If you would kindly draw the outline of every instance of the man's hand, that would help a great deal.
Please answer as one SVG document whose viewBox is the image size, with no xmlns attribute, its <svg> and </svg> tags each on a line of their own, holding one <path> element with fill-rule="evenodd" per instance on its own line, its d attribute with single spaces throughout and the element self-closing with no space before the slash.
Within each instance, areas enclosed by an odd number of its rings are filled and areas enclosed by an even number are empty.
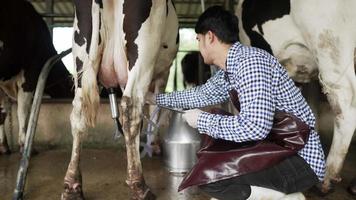
<svg viewBox="0 0 356 200">
<path fill-rule="evenodd" d="M 153 93 L 149 91 L 146 93 L 145 99 L 145 103 L 152 105 L 156 105 L 156 94 Z"/>
<path fill-rule="evenodd" d="M 182 116 L 183 118 L 191 127 L 196 128 L 197 128 L 197 121 L 200 113 L 204 112 L 203 111 L 199 109 L 191 109 L 193 110 L 189 110 L 185 111 L 183 115 Z"/>
</svg>

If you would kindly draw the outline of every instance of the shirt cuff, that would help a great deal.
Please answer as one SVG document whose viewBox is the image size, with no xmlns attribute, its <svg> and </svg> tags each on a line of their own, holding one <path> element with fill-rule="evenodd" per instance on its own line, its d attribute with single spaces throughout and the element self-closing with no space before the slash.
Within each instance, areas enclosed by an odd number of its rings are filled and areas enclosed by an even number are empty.
<svg viewBox="0 0 356 200">
<path fill-rule="evenodd" d="M 199 133 L 203 133 L 206 134 L 211 135 L 210 130 L 212 129 L 210 128 L 213 124 L 213 119 L 214 115 L 210 113 L 206 112 L 202 112 L 198 117 L 197 126 Z"/>
<path fill-rule="evenodd" d="M 165 99 L 164 94 L 158 94 L 156 95 L 155 96 L 156 104 L 159 105 L 164 105 Z"/>
</svg>

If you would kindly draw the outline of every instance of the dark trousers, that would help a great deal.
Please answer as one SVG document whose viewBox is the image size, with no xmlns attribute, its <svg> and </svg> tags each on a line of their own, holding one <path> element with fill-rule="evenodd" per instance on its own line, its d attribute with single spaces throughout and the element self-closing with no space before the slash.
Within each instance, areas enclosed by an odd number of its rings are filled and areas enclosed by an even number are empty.
<svg viewBox="0 0 356 200">
<path fill-rule="evenodd" d="M 286 159 L 273 167 L 264 170 L 216 182 L 199 186 L 199 188 L 212 197 L 222 200 L 245 200 L 251 195 L 251 186 L 257 186 L 276 190 L 288 194 L 298 192 L 303 192 L 319 182 L 317 177 L 306 161 L 298 155 Z"/>
</svg>

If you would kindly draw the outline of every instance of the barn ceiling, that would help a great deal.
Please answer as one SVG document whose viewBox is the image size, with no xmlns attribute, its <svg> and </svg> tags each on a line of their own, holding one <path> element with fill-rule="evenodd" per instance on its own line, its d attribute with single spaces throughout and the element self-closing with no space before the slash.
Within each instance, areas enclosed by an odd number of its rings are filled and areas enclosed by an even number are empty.
<svg viewBox="0 0 356 200">
<path fill-rule="evenodd" d="M 74 12 L 72 0 L 29 0 L 34 6 L 37 11 L 44 17 L 45 17 L 50 26 L 72 26 Z M 198 17 L 202 11 L 201 0 L 172 0 L 175 4 L 180 23 L 180 27 L 193 27 Z M 220 5 L 230 9 L 237 3 L 237 0 L 205 0 L 204 3 L 206 8 L 215 5 Z"/>
</svg>

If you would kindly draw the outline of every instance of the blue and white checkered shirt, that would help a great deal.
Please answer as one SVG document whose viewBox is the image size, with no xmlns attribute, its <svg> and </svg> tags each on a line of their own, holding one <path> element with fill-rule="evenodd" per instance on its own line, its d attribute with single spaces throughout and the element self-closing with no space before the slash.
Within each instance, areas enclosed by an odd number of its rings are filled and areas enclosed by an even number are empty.
<svg viewBox="0 0 356 200">
<path fill-rule="evenodd" d="M 315 118 L 309 106 L 294 83 L 288 76 L 286 71 L 272 55 L 261 49 L 245 46 L 237 42 L 229 50 L 226 63 L 226 71 L 229 78 L 229 83 L 224 77 L 225 71 L 220 70 L 203 85 L 188 90 L 157 95 L 156 100 L 158 105 L 162 105 L 172 107 L 189 109 L 222 103 L 229 99 L 228 91 L 234 89 L 237 91 L 241 107 L 240 113 L 235 116 L 226 116 L 204 112 L 199 115 L 197 125 L 199 132 L 207 134 L 213 137 L 238 142 L 262 140 L 267 137 L 271 129 L 274 117 L 274 113 L 276 109 L 291 113 L 299 118 L 314 129 L 315 123 Z M 320 180 L 324 179 L 325 169 L 325 160 L 319 137 L 316 131 L 312 130 L 307 143 L 303 149 L 298 152 L 310 165 Z"/>
</svg>

